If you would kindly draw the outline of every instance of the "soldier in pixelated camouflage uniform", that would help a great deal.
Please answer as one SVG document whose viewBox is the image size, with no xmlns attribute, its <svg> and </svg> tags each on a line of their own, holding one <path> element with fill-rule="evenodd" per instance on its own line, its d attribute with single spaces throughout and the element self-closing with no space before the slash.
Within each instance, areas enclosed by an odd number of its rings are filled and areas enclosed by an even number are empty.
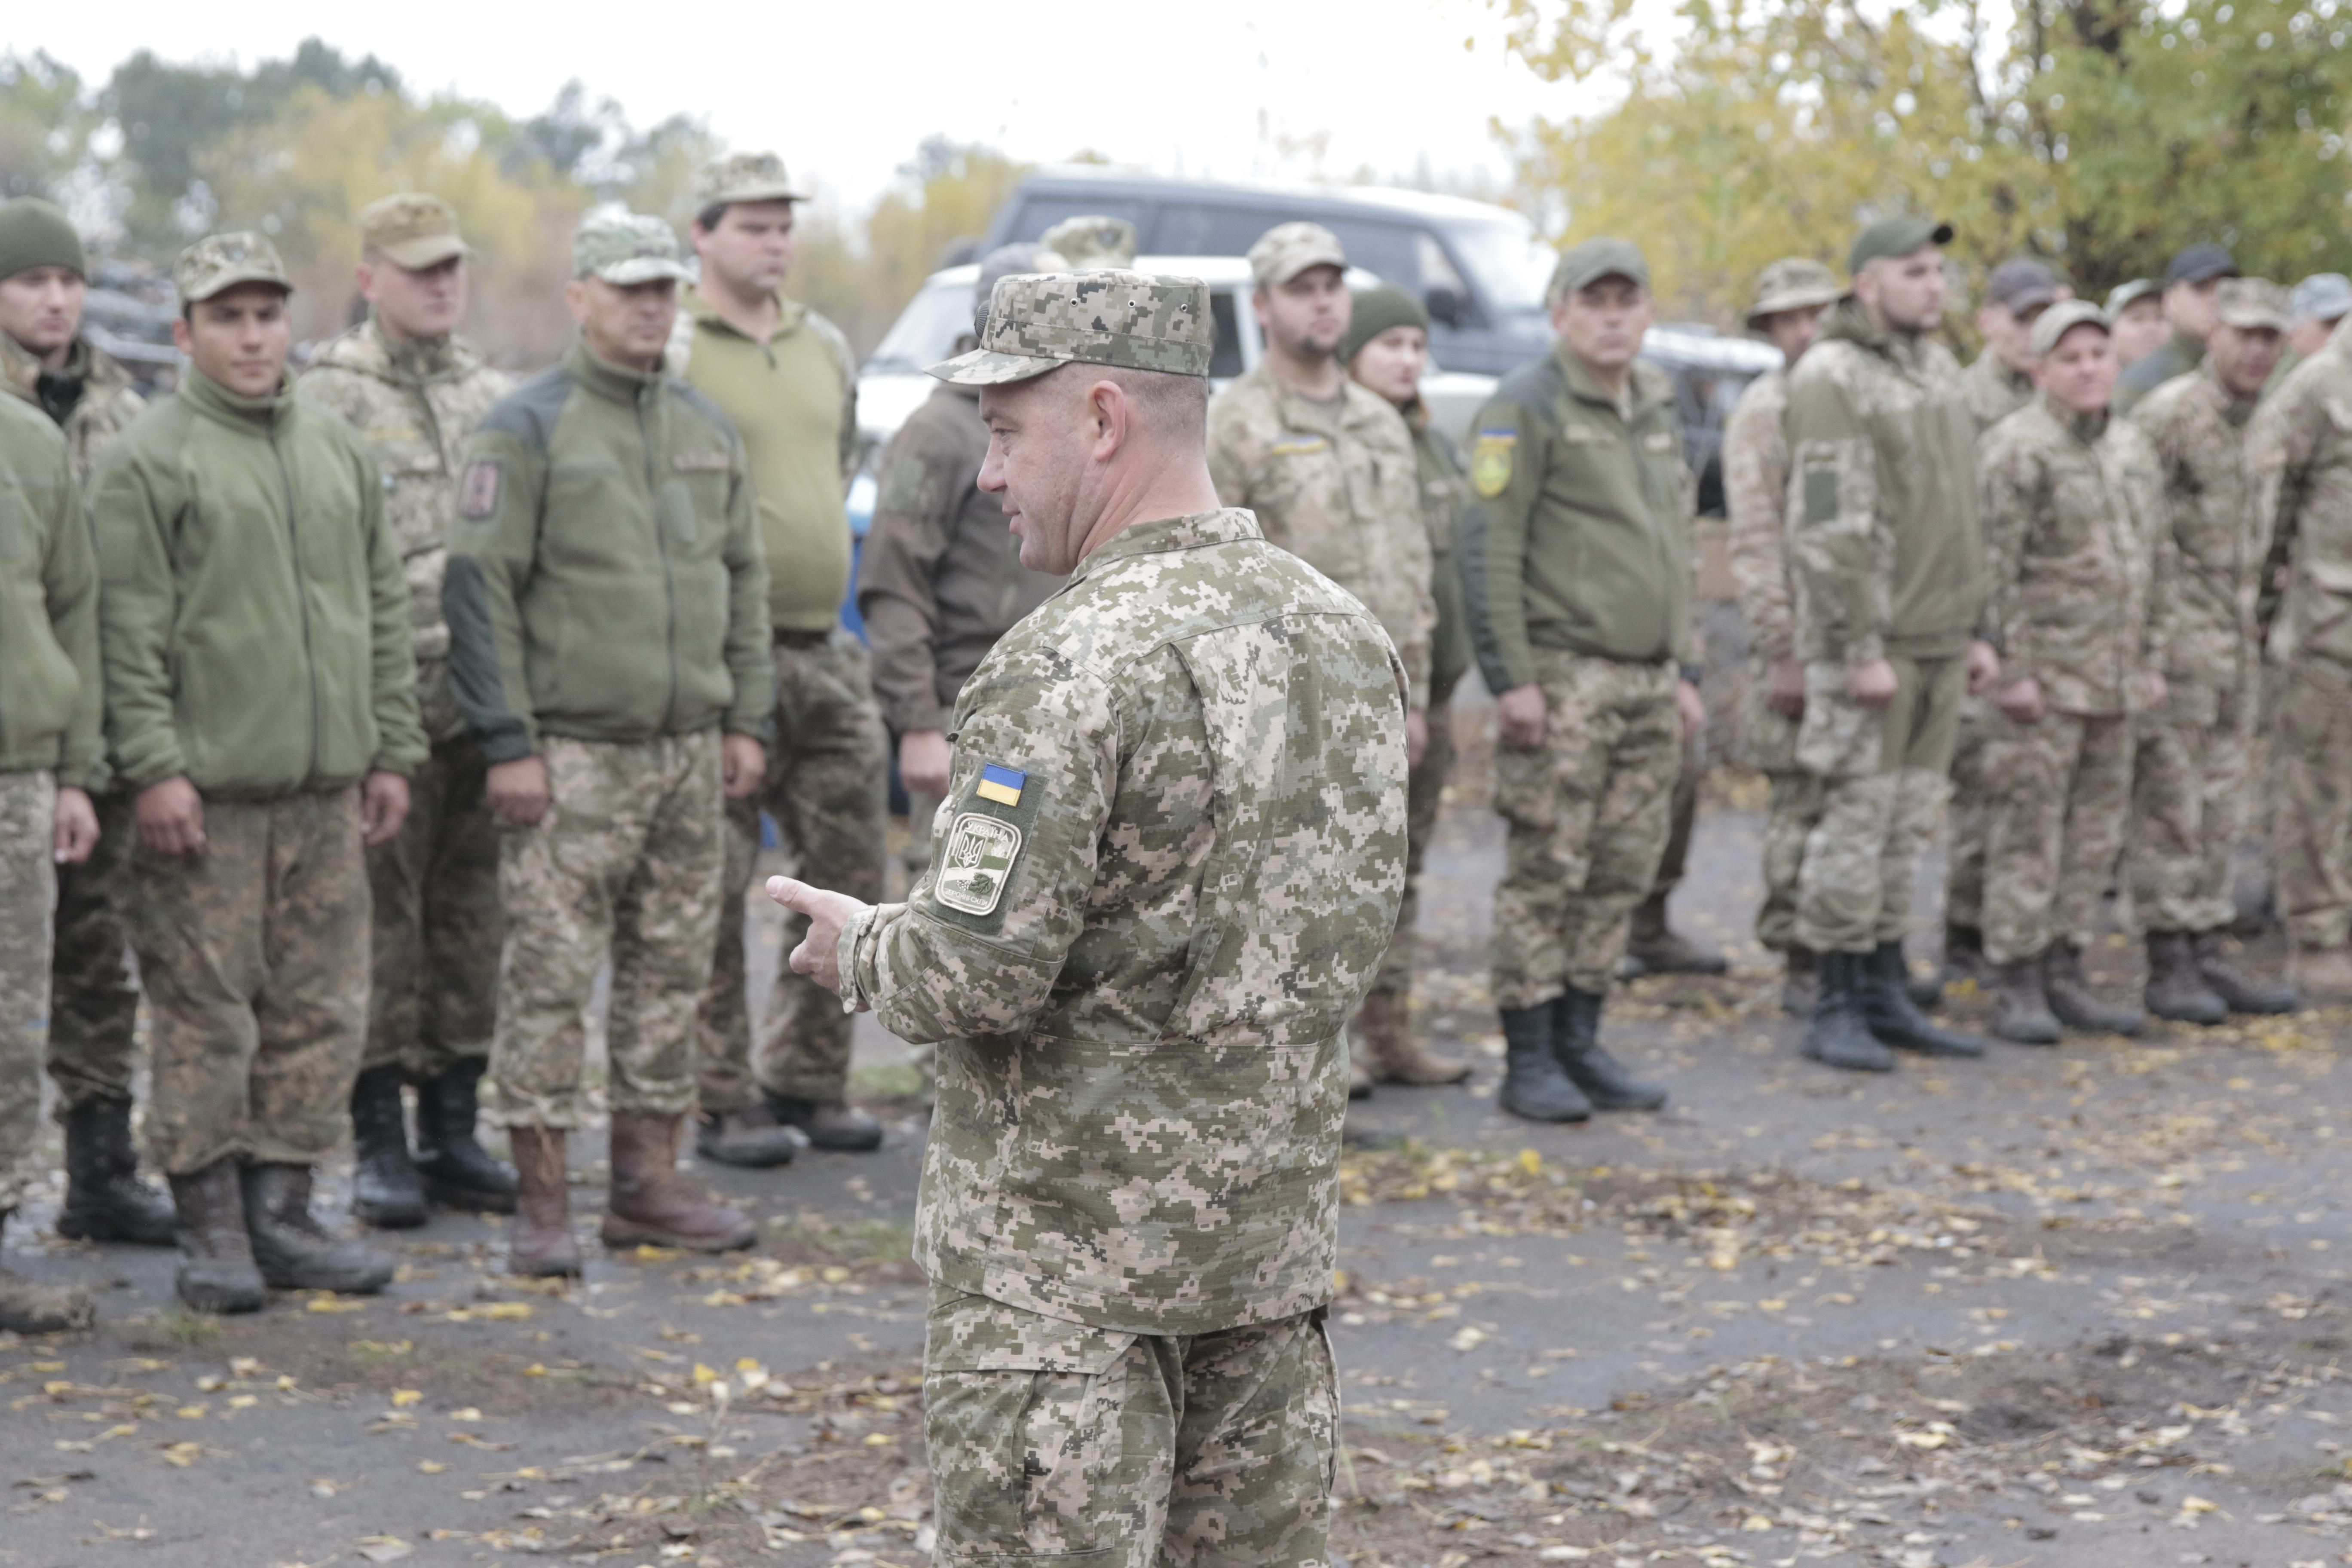
<svg viewBox="0 0 2352 1568">
<path fill-rule="evenodd" d="M 793 961 L 907 1039 L 940 1041 L 940 1092 L 919 1204 L 916 1253 L 931 1282 L 924 1391 L 941 1562 L 1081 1557 L 1127 1568 L 1193 1558 L 1324 1568 L 1338 1393 L 1323 1319 L 1335 1259 L 1337 1163 L 1346 1104 L 1345 1026 L 1393 930 L 1405 848 L 1404 669 L 1361 605 L 1263 539 L 1247 511 L 1220 509 L 1202 450 L 1210 296 L 1199 281 L 1115 271 L 1004 279 L 978 349 L 934 373 L 982 386 L 982 414 L 1021 441 L 992 447 L 984 481 L 1020 503 L 1024 560 L 1072 581 L 997 644 L 958 700 L 950 801 L 929 868 L 903 905 L 876 907 L 779 878 L 771 892 L 816 920 Z M 1099 415 L 1116 433 L 1110 453 L 1077 434 Z"/>
<path fill-rule="evenodd" d="M 58 867 L 47 1068 L 58 1093 L 55 1110 L 65 1133 L 68 1192 L 56 1227 L 68 1237 L 171 1246 L 173 1217 L 170 1202 L 139 1180 L 131 1127 L 138 989 L 129 971 L 123 903 L 130 882 L 130 852 L 136 837 L 129 795 L 110 786 L 102 770 L 89 783 L 101 832 L 87 858 Z M 54 421 L 68 443 L 76 479 L 86 493 L 95 460 L 146 405 L 125 368 L 80 332 L 89 267 L 81 239 L 65 212 L 37 197 L 0 201 L 0 389 Z"/>
<path fill-rule="evenodd" d="M 374 950 L 369 1039 L 352 1103 L 357 1149 L 352 1212 L 378 1226 L 423 1225 L 427 1194 L 452 1206 L 512 1212 L 514 1174 L 483 1150 L 476 1138 L 477 1087 L 490 1048 L 503 922 L 498 891 L 498 839 L 484 795 L 487 766 L 450 694 L 441 585 L 463 441 L 511 383 L 453 331 L 466 306 L 468 253 L 450 206 L 430 195 L 408 194 L 384 197 L 361 211 L 360 289 L 373 306 L 365 321 L 321 346 L 299 383 L 300 395 L 341 416 L 367 442 L 385 479 L 384 509 L 409 584 L 421 712 L 433 752 L 411 782 L 411 811 L 401 836 L 370 854 Z M 416 1083 L 419 1152 L 412 1163 L 402 1105 L 403 1079 Z"/>
</svg>

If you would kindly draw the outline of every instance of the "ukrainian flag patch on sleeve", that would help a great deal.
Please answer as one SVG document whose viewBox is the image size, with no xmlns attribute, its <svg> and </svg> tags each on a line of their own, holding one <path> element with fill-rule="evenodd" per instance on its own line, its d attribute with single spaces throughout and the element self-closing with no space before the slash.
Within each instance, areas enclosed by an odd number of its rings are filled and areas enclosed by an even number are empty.
<svg viewBox="0 0 2352 1568">
<path fill-rule="evenodd" d="M 1024 772 L 991 763 L 982 764 L 981 776 L 973 789 L 977 797 L 1007 806 L 1018 806 L 1026 784 L 1026 775 Z"/>
</svg>

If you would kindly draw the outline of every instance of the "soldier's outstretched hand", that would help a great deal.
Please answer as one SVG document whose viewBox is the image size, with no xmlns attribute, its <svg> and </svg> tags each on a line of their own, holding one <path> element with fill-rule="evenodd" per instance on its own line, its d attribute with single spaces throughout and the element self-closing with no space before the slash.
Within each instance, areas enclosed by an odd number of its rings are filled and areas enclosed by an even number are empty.
<svg viewBox="0 0 2352 1568">
<path fill-rule="evenodd" d="M 782 906 L 810 920 L 806 934 L 788 957 L 792 970 L 838 994 L 842 987 L 837 958 L 837 942 L 844 928 L 867 907 L 860 901 L 845 894 L 820 889 L 788 877 L 772 877 L 765 885 L 768 895 Z"/>
</svg>

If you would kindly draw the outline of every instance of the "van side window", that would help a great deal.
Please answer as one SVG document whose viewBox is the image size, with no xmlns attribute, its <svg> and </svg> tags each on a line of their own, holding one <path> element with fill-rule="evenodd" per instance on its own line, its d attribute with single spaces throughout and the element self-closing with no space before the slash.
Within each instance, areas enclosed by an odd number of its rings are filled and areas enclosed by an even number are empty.
<svg viewBox="0 0 2352 1568">
<path fill-rule="evenodd" d="M 1282 218 L 1268 209 L 1250 206 L 1238 207 L 1171 202 L 1160 206 L 1143 247 L 1148 253 L 1174 256 L 1244 256 L 1252 244 Z"/>
<path fill-rule="evenodd" d="M 1121 218 L 1136 225 L 1139 231 L 1146 226 L 1146 205 L 1139 199 L 1107 198 L 1080 193 L 1073 195 L 1041 194 L 1024 196 L 1009 242 L 1036 242 L 1047 229 L 1069 217 L 1099 216 Z M 1139 247 L 1148 252 L 1154 247 L 1146 244 Z"/>
</svg>

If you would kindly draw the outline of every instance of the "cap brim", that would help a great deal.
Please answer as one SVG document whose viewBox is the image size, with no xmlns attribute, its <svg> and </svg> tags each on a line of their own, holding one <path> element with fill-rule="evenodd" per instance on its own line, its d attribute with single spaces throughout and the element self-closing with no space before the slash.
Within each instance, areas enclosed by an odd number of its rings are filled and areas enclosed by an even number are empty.
<svg viewBox="0 0 2352 1568">
<path fill-rule="evenodd" d="M 2208 266 L 2201 266 L 2189 269 L 2170 280 L 2174 283 L 2186 283 L 2200 286 L 2209 281 L 2236 278 L 2242 275 L 2233 264 L 2217 263 Z"/>
<path fill-rule="evenodd" d="M 1294 279 L 1304 272 L 1321 266 L 1331 266 L 1345 274 L 1347 264 L 1343 252 L 1334 252 L 1311 255 L 1277 273 L 1269 274 L 1260 280 L 1260 285 L 1265 287 L 1279 287 Z"/>
<path fill-rule="evenodd" d="M 454 258 L 471 256 L 471 248 L 460 237 L 451 235 L 427 237 L 386 245 L 380 247 L 380 254 L 405 270 L 422 270 L 436 267 Z"/>
<path fill-rule="evenodd" d="M 2282 332 L 2289 331 L 2292 324 L 2286 314 L 2263 310 L 2232 310 L 2224 309 L 2217 312 L 2217 320 L 2222 324 L 2243 330 L 2268 329 Z"/>
<path fill-rule="evenodd" d="M 186 303 L 202 302 L 243 284 L 258 283 L 272 287 L 289 296 L 294 290 L 293 286 L 280 275 L 252 269 L 238 269 L 214 282 L 201 293 L 182 296 Z"/>
<path fill-rule="evenodd" d="M 2000 303 L 2014 315 L 2039 309 L 2045 309 L 2058 302 L 2058 296 L 2054 289 L 2035 289 L 2028 291 L 2021 296 Z"/>
<path fill-rule="evenodd" d="M 684 282 L 693 281 L 693 274 L 680 263 L 657 258 L 631 258 L 593 269 L 593 276 L 620 288 L 665 279 Z"/>
<path fill-rule="evenodd" d="M 926 374 L 952 384 L 981 386 L 1009 384 L 1039 376 L 1068 362 L 1061 359 L 1010 354 L 995 351 L 976 349 L 927 368 Z"/>
<path fill-rule="evenodd" d="M 803 202 L 813 199 L 807 195 L 781 185 L 735 189 L 712 196 L 703 203 L 704 206 L 751 203 L 766 201 Z"/>
<path fill-rule="evenodd" d="M 1825 308 L 1836 304 L 1843 292 L 1834 289 L 1792 290 L 1759 300 L 1747 315 L 1746 323 L 1750 330 L 1759 329 L 1768 317 L 1792 310 L 1813 308 Z"/>
</svg>

